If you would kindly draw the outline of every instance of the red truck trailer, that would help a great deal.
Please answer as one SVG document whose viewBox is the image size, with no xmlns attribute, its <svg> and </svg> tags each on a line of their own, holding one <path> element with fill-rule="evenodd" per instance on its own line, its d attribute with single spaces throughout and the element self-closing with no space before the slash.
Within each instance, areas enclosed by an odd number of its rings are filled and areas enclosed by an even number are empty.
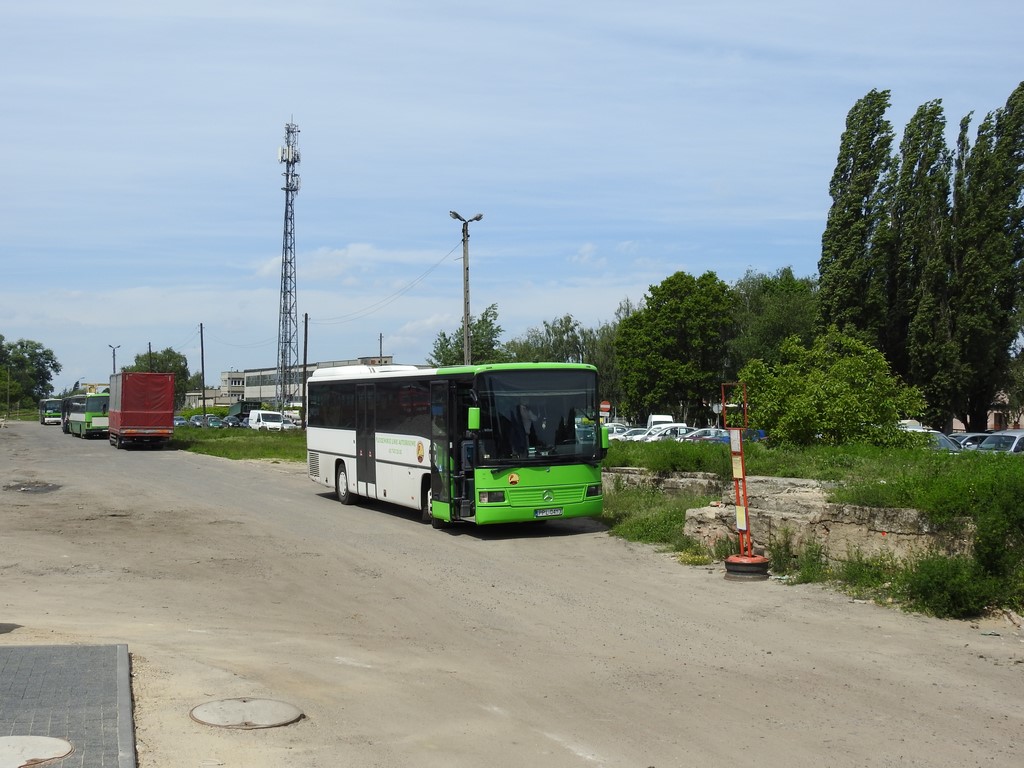
<svg viewBox="0 0 1024 768">
<path fill-rule="evenodd" d="M 174 434 L 173 418 L 175 389 L 174 373 L 123 372 L 110 376 L 109 431 L 109 442 L 120 449 L 128 442 L 148 443 L 161 448 Z"/>
</svg>

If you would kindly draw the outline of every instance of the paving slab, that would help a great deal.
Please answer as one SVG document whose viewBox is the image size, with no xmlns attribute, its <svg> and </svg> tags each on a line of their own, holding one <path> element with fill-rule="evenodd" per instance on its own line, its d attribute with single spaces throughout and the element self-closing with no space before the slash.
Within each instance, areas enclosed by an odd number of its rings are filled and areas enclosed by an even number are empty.
<svg viewBox="0 0 1024 768">
<path fill-rule="evenodd" d="M 47 761 L 44 765 L 56 768 L 136 768 L 136 759 L 130 683 L 130 662 L 126 645 L 60 645 L 56 646 L 0 646 L 0 751 L 6 737 L 34 736 L 61 739 L 70 743 L 73 750 L 67 757 Z"/>
</svg>

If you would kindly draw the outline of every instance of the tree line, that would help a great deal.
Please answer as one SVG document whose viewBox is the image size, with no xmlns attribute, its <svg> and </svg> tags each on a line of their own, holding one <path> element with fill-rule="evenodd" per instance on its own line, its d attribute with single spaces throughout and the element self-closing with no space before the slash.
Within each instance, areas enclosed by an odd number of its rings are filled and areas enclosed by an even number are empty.
<svg viewBox="0 0 1024 768">
<path fill-rule="evenodd" d="M 849 112 L 829 190 L 832 201 L 823 235 L 817 276 L 797 277 L 789 266 L 770 274 L 750 272 L 730 286 L 709 271 L 697 277 L 680 271 L 651 287 L 639 303 L 622 302 L 611 320 L 588 329 L 569 315 L 552 319 L 503 344 L 496 304 L 470 320 L 473 362 L 550 360 L 593 363 L 601 371 L 601 395 L 632 421 L 650 412 L 669 412 L 686 421 L 711 420 L 710 405 L 718 401 L 721 382 L 748 379 L 756 417 L 770 428 L 789 423 L 794 442 L 808 438 L 796 425 L 820 422 L 809 434 L 821 438 L 820 421 L 835 417 L 834 439 L 887 439 L 871 432 L 871 421 L 916 418 L 944 430 L 957 418 L 971 431 L 983 431 L 993 408 L 1005 410 L 1012 424 L 1024 410 L 1024 360 L 1021 353 L 1022 258 L 1024 254 L 1024 85 L 1020 83 L 1003 106 L 985 115 L 971 141 L 971 113 L 961 119 L 955 148 L 947 147 L 941 99 L 922 104 L 907 125 L 897 148 L 892 124 L 884 117 L 890 105 L 890 91 L 870 90 Z M 461 326 L 455 333 L 439 333 L 428 362 L 437 365 L 462 363 Z"/>
</svg>

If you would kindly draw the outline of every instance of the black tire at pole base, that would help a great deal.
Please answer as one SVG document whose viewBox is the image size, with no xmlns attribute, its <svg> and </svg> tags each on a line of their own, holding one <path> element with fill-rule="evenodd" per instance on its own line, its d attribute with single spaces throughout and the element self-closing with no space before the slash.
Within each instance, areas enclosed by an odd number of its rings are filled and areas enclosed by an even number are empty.
<svg viewBox="0 0 1024 768">
<path fill-rule="evenodd" d="M 726 574 L 724 579 L 738 581 L 762 581 L 768 579 L 769 559 L 758 556 L 744 556 L 734 555 L 725 559 Z"/>
</svg>

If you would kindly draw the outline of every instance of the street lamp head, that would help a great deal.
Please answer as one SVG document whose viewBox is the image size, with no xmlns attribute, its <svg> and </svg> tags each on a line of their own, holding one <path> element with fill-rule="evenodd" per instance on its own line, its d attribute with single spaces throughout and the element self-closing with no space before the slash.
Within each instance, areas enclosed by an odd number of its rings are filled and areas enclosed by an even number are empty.
<svg viewBox="0 0 1024 768">
<path fill-rule="evenodd" d="M 465 218 L 464 220 L 463 217 L 453 210 L 450 213 L 451 218 L 461 221 L 465 222 Z"/>
<path fill-rule="evenodd" d="M 482 220 L 483 216 L 483 214 L 482 213 L 478 213 L 470 219 L 469 220 L 470 222 L 474 222 Z"/>
</svg>

